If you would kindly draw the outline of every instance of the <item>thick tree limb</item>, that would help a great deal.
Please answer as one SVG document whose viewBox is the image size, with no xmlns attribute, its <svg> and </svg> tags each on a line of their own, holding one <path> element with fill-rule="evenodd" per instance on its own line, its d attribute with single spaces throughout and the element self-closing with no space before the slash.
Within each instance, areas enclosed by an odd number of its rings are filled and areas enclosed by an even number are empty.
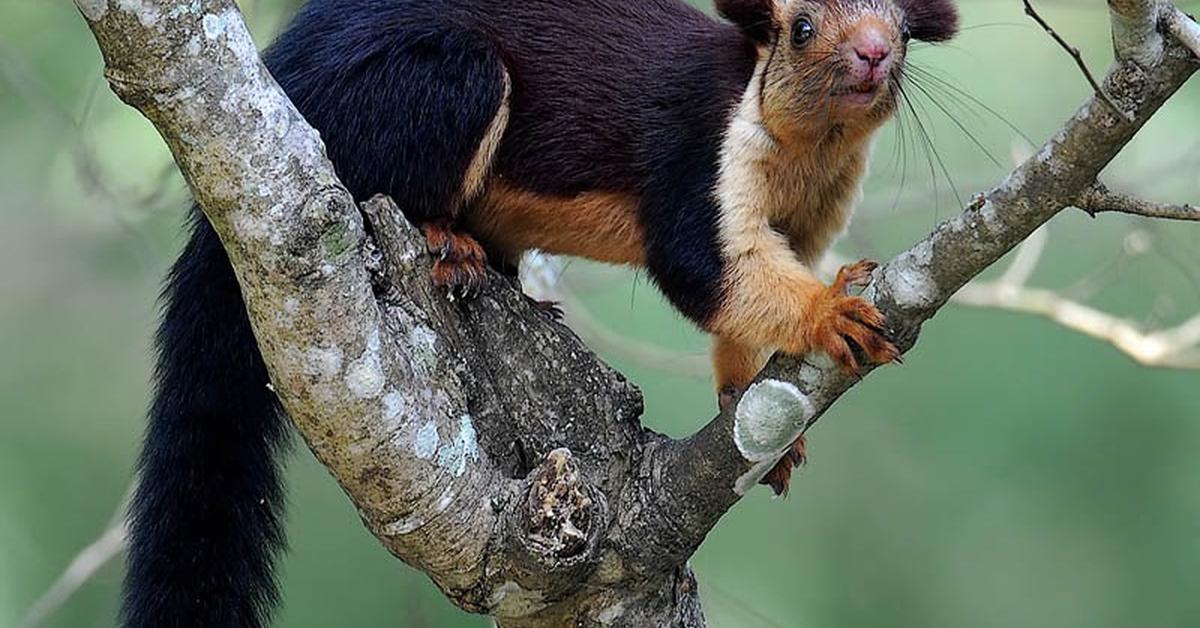
<svg viewBox="0 0 1200 628">
<path fill-rule="evenodd" d="M 113 91 L 155 123 L 231 257 L 274 388 L 307 444 L 349 495 L 369 528 L 393 554 L 425 572 L 460 608 L 494 615 L 504 628 L 555 626 L 703 626 L 696 586 L 686 561 L 714 524 L 794 440 L 855 382 L 825 366 L 778 357 L 735 407 L 680 443 L 640 428 L 641 395 L 614 371 L 598 361 L 568 329 L 543 319 L 511 285 L 496 277 L 477 300 L 454 304 L 433 289 L 422 239 L 387 199 L 376 199 L 359 209 L 336 178 L 319 139 L 265 71 L 232 0 L 75 0 L 103 51 Z M 1099 172 L 1197 66 L 1196 59 L 1155 28 L 1167 4 L 1114 0 L 1114 27 L 1119 58 L 1101 87 L 1133 121 L 1127 124 L 1093 97 L 1037 155 L 931 236 L 880 269 L 870 295 L 888 315 L 902 347 L 912 347 L 920 327 L 955 291 L 1093 185 Z M 364 213 L 373 226 L 374 243 L 365 238 Z"/>
</svg>

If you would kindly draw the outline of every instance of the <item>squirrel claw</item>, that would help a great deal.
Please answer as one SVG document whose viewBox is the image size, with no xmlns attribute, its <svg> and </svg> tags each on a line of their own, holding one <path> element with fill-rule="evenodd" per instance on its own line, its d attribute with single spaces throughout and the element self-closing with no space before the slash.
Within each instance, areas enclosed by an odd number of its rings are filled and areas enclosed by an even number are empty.
<svg viewBox="0 0 1200 628">
<path fill-rule="evenodd" d="M 847 265 L 840 268 L 831 289 L 843 295 L 847 294 L 850 287 L 865 287 L 871 282 L 873 272 L 878 268 L 878 263 L 866 259 Z"/>
<path fill-rule="evenodd" d="M 760 480 L 759 484 L 770 486 L 776 496 L 786 496 L 790 487 L 790 481 L 794 468 L 804 465 L 807 461 L 806 440 L 802 434 L 790 447 L 771 470 Z"/>
<path fill-rule="evenodd" d="M 532 307 L 550 320 L 559 321 L 563 318 L 564 312 L 558 301 L 548 300 L 541 300 L 526 296 Z"/>
<path fill-rule="evenodd" d="M 871 363 L 882 364 L 900 361 L 900 352 L 888 337 L 886 319 L 874 305 L 861 297 L 846 295 L 847 287 L 851 285 L 866 285 L 877 266 L 874 262 L 865 260 L 840 268 L 835 282 L 818 295 L 814 302 L 808 332 L 809 346 L 823 351 L 853 377 L 861 377 L 862 370 L 854 351 L 856 347 Z"/>
<path fill-rule="evenodd" d="M 487 258 L 482 245 L 468 234 L 454 230 L 446 221 L 433 221 L 422 225 L 429 251 L 435 258 L 432 271 L 432 278 L 435 285 L 446 288 L 451 298 L 469 299 L 479 295 L 487 278 Z"/>
</svg>

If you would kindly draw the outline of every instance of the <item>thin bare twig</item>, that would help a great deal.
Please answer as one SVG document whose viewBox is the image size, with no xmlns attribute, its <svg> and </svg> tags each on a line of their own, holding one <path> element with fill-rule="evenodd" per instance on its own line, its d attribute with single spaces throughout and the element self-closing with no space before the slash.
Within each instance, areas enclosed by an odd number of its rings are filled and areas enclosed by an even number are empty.
<svg viewBox="0 0 1200 628">
<path fill-rule="evenodd" d="M 1116 212 L 1146 217 L 1188 221 L 1200 221 L 1200 207 L 1187 204 L 1169 204 L 1152 202 L 1135 196 L 1110 190 L 1102 184 L 1098 182 L 1079 195 L 1074 204 L 1094 217 L 1097 213 Z"/>
<path fill-rule="evenodd" d="M 1071 56 L 1100 100 L 1108 106 L 1126 123 L 1133 122 L 1128 114 L 1115 104 L 1101 86 L 1086 64 L 1079 49 L 1071 45 L 1052 27 L 1042 17 L 1031 4 L 1030 0 L 1022 0 L 1026 14 L 1037 22 L 1054 40 L 1060 46 Z"/>
<path fill-rule="evenodd" d="M 1154 331 L 1145 331 L 1133 322 L 1068 299 L 1050 290 L 1002 283 L 998 282 L 973 282 L 964 287 L 954 298 L 955 303 L 968 306 L 1000 309 L 1042 316 L 1064 327 L 1107 342 L 1142 365 L 1181 369 L 1200 369 L 1200 314 L 1176 327 Z"/>
<path fill-rule="evenodd" d="M 1133 322 L 1073 300 L 1052 290 L 1026 286 L 1045 250 L 1048 235 L 1044 225 L 1018 247 L 1013 261 L 1000 278 L 994 281 L 973 280 L 951 299 L 955 304 L 979 308 L 999 309 L 1044 317 L 1063 327 L 1104 341 L 1141 364 L 1147 366 L 1186 369 L 1200 369 L 1200 313 L 1177 327 L 1146 331 Z"/>
<path fill-rule="evenodd" d="M 136 484 L 131 484 L 118 505 L 101 535 L 81 550 L 49 588 L 31 606 L 20 624 L 21 628 L 33 628 L 42 624 L 56 612 L 87 582 L 105 565 L 124 550 L 127 538 L 127 525 L 125 515 Z"/>
<path fill-rule="evenodd" d="M 1043 225 L 1026 239 L 1022 244 L 1018 246 L 1012 262 L 998 281 L 1003 284 L 1020 286 L 1026 284 L 1036 269 L 1044 251 L 1048 240 L 1047 227 Z"/>
</svg>

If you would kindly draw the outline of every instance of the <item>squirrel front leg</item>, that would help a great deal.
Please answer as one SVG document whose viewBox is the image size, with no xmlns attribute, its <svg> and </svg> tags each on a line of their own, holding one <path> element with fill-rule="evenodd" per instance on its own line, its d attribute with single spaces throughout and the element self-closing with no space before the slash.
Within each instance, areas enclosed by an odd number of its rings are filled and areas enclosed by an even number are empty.
<svg viewBox="0 0 1200 628">
<path fill-rule="evenodd" d="M 776 348 L 790 354 L 799 355 L 821 350 L 850 373 L 858 374 L 860 366 L 851 347 L 856 345 L 872 362 L 885 363 L 898 359 L 900 353 L 885 335 L 885 318 L 866 299 L 846 293 L 850 285 L 865 285 L 876 265 L 864 261 L 842 267 L 832 285 L 826 286 L 795 256 L 785 238 L 765 223 L 746 225 L 726 237 L 726 269 L 720 306 L 709 324 L 710 331 L 719 337 L 715 358 L 726 358 L 718 362 L 719 387 L 742 382 L 721 381 L 723 374 L 745 380 L 744 369 L 727 368 L 745 360 L 730 359 L 735 353 L 730 348 L 743 347 L 743 353 L 768 348 Z"/>
<path fill-rule="evenodd" d="M 860 367 L 850 345 L 856 345 L 872 362 L 883 363 L 899 360 L 899 350 L 885 337 L 885 319 L 874 306 L 861 297 L 848 295 L 849 286 L 867 284 L 876 265 L 865 260 L 842 267 L 832 285 L 826 286 L 796 257 L 784 237 L 766 224 L 747 223 L 726 231 L 726 269 L 720 307 L 708 326 L 715 336 L 713 355 L 719 401 L 723 409 L 751 382 L 764 363 L 765 350 L 772 347 L 796 355 L 822 350 L 846 370 L 857 375 Z M 799 437 L 760 482 L 770 486 L 777 495 L 787 492 L 793 468 L 803 463 L 807 454 L 804 436 Z"/>
</svg>

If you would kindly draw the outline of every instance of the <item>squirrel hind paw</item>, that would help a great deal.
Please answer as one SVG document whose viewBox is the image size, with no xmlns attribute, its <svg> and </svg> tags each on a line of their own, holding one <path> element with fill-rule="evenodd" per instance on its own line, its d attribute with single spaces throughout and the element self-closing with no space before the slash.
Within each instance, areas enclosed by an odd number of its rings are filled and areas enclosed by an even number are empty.
<svg viewBox="0 0 1200 628">
<path fill-rule="evenodd" d="M 770 486 L 776 496 L 787 496 L 790 486 L 790 482 L 794 468 L 804 465 L 807 461 L 806 442 L 805 438 L 802 434 L 784 454 L 772 469 L 760 480 L 759 484 Z"/>
<path fill-rule="evenodd" d="M 481 244 L 468 234 L 453 229 L 447 222 L 430 222 L 422 226 L 429 251 L 435 258 L 432 273 L 432 279 L 435 285 L 449 289 L 450 294 L 464 297 L 474 296 L 480 292 L 487 278 L 487 256 Z"/>
</svg>

